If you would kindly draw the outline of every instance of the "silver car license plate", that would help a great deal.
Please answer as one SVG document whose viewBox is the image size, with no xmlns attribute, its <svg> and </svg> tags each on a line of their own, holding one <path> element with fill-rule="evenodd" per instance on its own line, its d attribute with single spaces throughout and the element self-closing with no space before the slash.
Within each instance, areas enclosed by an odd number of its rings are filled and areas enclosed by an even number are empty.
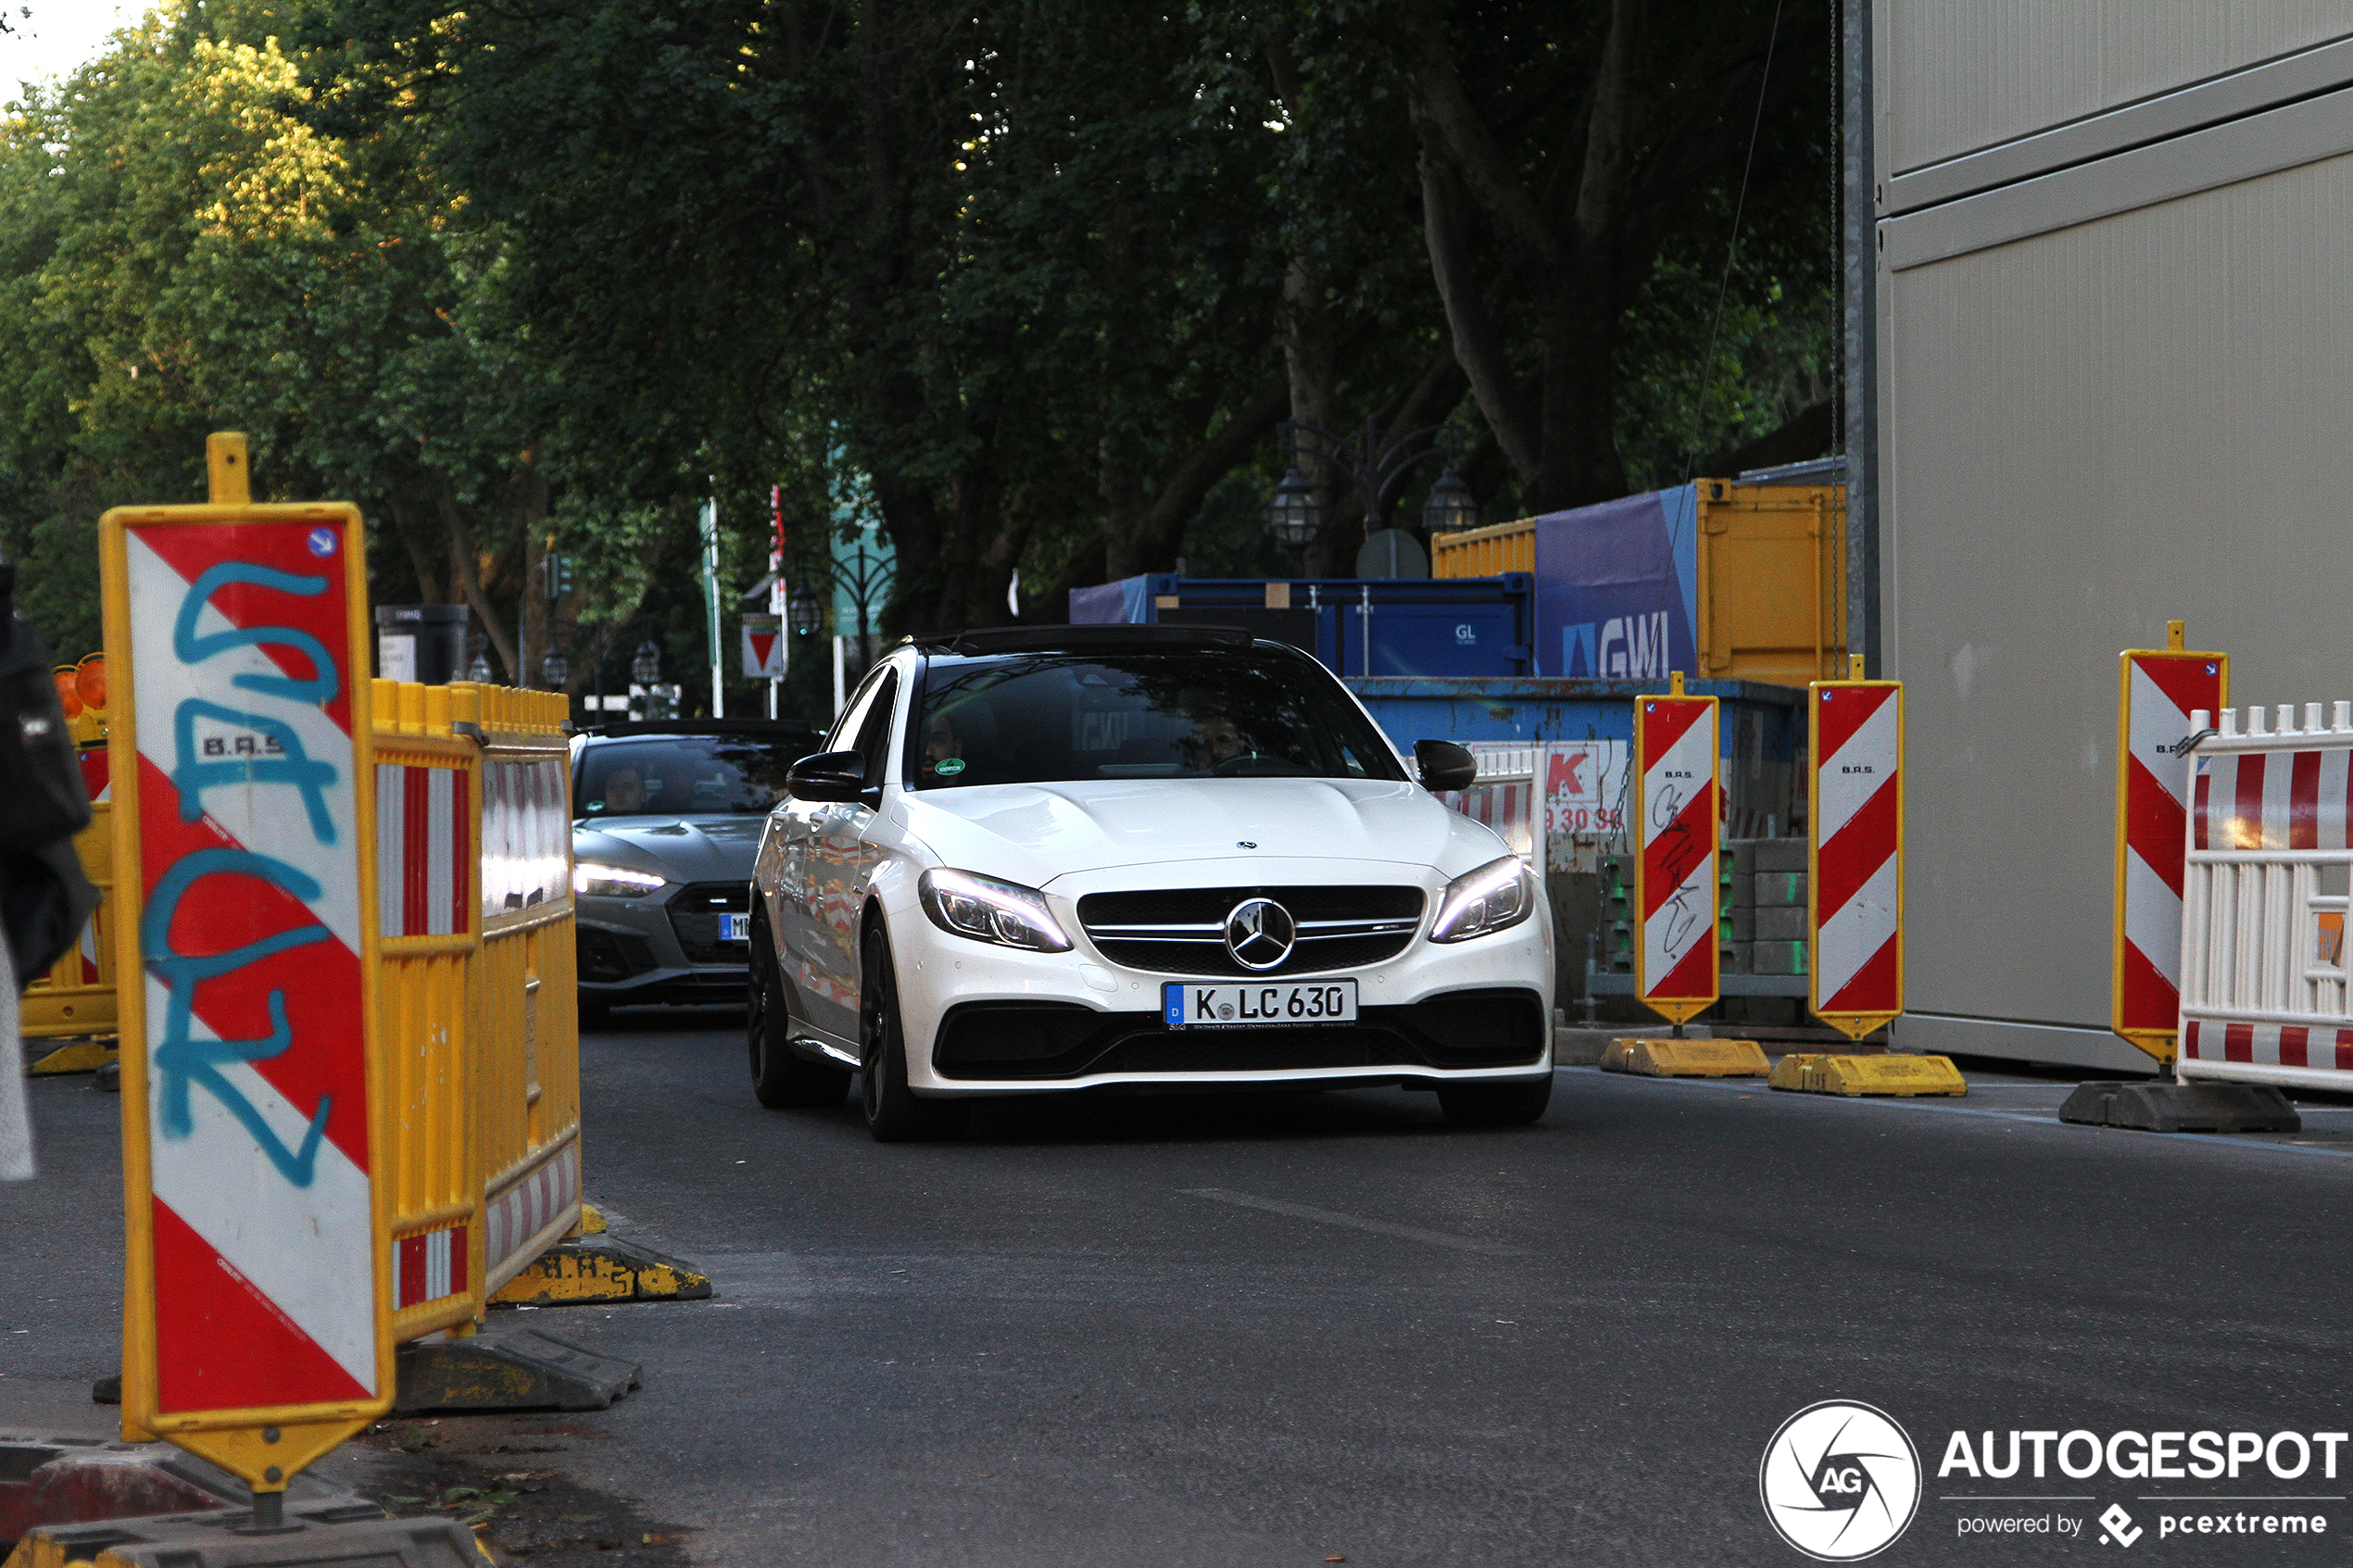
<svg viewBox="0 0 2353 1568">
<path fill-rule="evenodd" d="M 725 941 L 748 941 L 749 917 L 748 913 L 722 913 L 721 918 L 721 940 Z"/>
<path fill-rule="evenodd" d="M 1164 985 L 1164 1016 L 1168 1028 L 1222 1027 L 1353 1022 L 1357 1015 L 1357 983 L 1353 978 L 1308 982 L 1196 984 L 1168 983 Z"/>
</svg>

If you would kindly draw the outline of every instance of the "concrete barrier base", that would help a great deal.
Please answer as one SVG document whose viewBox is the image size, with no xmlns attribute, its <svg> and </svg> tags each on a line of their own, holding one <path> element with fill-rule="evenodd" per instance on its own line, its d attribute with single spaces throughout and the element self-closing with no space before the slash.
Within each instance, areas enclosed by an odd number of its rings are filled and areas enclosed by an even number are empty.
<svg viewBox="0 0 2353 1568">
<path fill-rule="evenodd" d="M 2206 1082 L 2172 1083 L 2086 1082 L 2076 1086 L 2062 1106 L 2058 1116 L 2063 1123 L 2166 1133 L 2180 1132 L 2237 1133 L 2301 1131 L 2300 1114 L 2276 1086 Z"/>
<path fill-rule="evenodd" d="M 641 1386 L 641 1366 L 611 1359 L 533 1328 L 425 1340 L 401 1346 L 396 1354 L 395 1411 L 543 1409 L 603 1410 Z"/>
<path fill-rule="evenodd" d="M 250 1510 L 226 1510 L 42 1528 L 20 1541 L 5 1568 L 308 1568 L 334 1564 L 348 1568 L 481 1568 L 484 1559 L 471 1532 L 452 1519 L 386 1518 L 371 1504 L 366 1518 L 321 1518 L 290 1505 L 283 1526 L 266 1533 L 252 1531 Z"/>
</svg>

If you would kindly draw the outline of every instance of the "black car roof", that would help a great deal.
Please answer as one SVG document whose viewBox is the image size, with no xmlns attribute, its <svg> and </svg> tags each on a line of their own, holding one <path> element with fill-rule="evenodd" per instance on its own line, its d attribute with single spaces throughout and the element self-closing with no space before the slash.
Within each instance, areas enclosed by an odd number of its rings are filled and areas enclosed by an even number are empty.
<svg viewBox="0 0 2353 1568">
<path fill-rule="evenodd" d="M 1247 629 L 1213 626 L 1109 623 L 1094 624 L 997 627 L 912 637 L 908 642 L 925 654 L 982 656 L 1000 653 L 1071 651 L 1076 652 L 1161 651 L 1187 648 L 1249 649 L 1255 639 Z"/>
<path fill-rule="evenodd" d="M 743 718 L 687 720 L 618 721 L 581 727 L 578 733 L 590 739 L 673 735 L 786 740 L 817 738 L 823 732 L 799 720 Z"/>
</svg>

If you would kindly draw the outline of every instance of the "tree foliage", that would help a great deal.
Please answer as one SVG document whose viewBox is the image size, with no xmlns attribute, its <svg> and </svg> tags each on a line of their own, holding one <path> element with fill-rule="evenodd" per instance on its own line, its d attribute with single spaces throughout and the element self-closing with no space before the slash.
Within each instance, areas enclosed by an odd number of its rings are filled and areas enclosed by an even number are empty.
<svg viewBox="0 0 2353 1568">
<path fill-rule="evenodd" d="M 275 494 L 350 495 L 378 521 L 378 596 L 472 603 L 505 667 L 569 642 L 578 687 L 643 634 L 663 642 L 672 671 L 701 661 L 693 512 L 716 495 L 730 588 L 764 572 L 772 485 L 802 563 L 818 558 L 845 476 L 862 476 L 902 566 L 886 624 L 905 630 L 987 623 L 1015 614 L 1059 620 L 1068 586 L 1176 564 L 1345 574 L 1364 507 L 1341 464 L 1302 458 L 1332 521 L 1295 567 L 1254 526 L 1286 418 L 1391 442 L 1450 420 L 1491 517 L 1667 482 L 1819 403 L 1830 374 L 1827 25 L 1818 0 L 1770 9 L 1717 0 L 1197 0 L 1185 9 L 1112 0 L 950 6 L 934 0 L 170 0 L 69 82 L 17 105 L 0 146 L 0 547 L 28 561 L 29 598 L 68 645 L 92 632 L 90 524 L 106 504 L 194 496 L 206 429 L 245 428 Z M 550 547 L 576 563 L 569 597 L 544 592 Z M 1386 499 L 1409 522 L 1432 464 Z"/>
</svg>

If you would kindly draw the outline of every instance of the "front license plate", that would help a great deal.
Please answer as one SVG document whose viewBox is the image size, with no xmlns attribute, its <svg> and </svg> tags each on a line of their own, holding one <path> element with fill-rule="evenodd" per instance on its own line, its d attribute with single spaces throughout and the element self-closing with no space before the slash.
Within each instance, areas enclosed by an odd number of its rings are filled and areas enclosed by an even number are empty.
<svg viewBox="0 0 2353 1568">
<path fill-rule="evenodd" d="M 749 913 L 722 913 L 721 918 L 721 936 L 723 941 L 749 941 Z"/>
<path fill-rule="evenodd" d="M 1164 1014 L 1168 1028 L 1263 1025 L 1353 1022 L 1357 1015 L 1357 983 L 1353 979 L 1290 983 L 1230 983 L 1213 985 L 1169 983 L 1164 985 Z"/>
</svg>

